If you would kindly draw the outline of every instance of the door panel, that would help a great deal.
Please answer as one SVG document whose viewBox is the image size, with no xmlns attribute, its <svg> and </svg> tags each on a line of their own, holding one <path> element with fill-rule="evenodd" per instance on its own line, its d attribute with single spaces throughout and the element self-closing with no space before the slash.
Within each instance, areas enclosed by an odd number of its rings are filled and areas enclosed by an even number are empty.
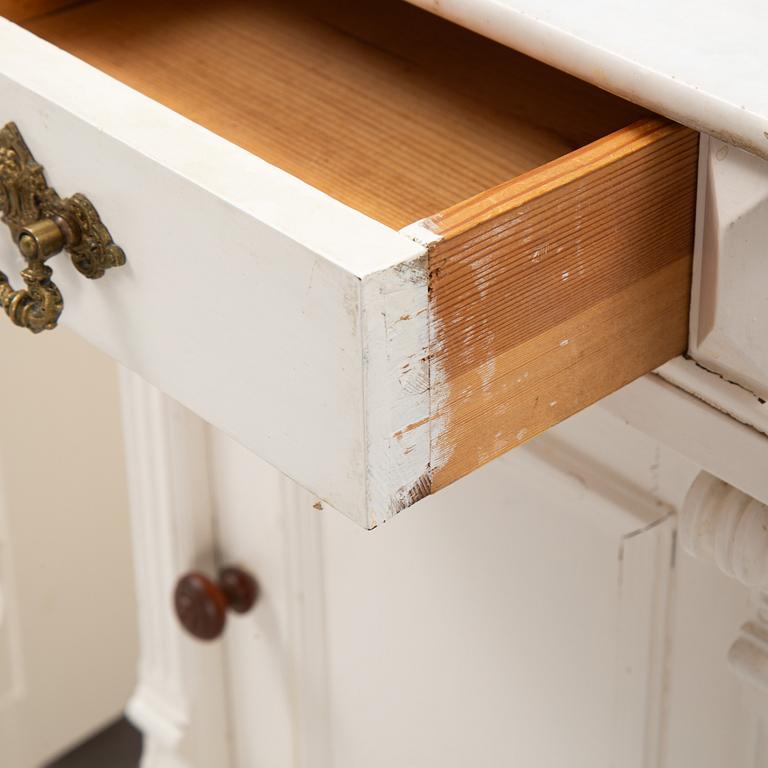
<svg viewBox="0 0 768 768">
<path fill-rule="evenodd" d="M 367 536 L 331 516 L 323 519 L 332 728 L 337 766 L 495 766 L 500 765 L 563 766 L 643 765 L 642 750 L 657 749 L 661 729 L 663 665 L 651 665 L 649 656 L 666 652 L 663 639 L 649 623 L 666 623 L 673 524 L 668 511 L 639 496 L 603 493 L 583 465 L 579 474 L 557 472 L 530 451 L 496 462 L 419 512 Z M 642 731 L 647 717 L 654 718 L 647 736 Z M 636 661 L 643 669 L 624 668 Z"/>
<path fill-rule="evenodd" d="M 244 562 L 260 577 L 265 599 L 252 615 L 232 620 L 225 643 L 237 766 L 412 767 L 487 765 L 644 767 L 688 764 L 687 754 L 707 768 L 748 765 L 739 761 L 746 720 L 740 687 L 726 664 L 727 648 L 750 609 L 746 596 L 726 579 L 675 551 L 675 511 L 698 468 L 599 409 L 591 409 L 524 448 L 494 462 L 421 505 L 418 510 L 369 533 L 358 529 L 220 433 L 212 432 L 209 442 L 221 562 Z"/>
</svg>

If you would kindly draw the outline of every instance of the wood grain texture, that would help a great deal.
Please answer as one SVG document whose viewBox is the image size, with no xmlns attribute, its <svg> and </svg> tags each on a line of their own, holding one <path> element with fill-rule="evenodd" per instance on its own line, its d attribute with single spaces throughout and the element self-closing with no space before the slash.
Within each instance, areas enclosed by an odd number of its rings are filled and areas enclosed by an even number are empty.
<svg viewBox="0 0 768 768">
<path fill-rule="evenodd" d="M 633 120 L 639 110 L 626 102 L 413 7 L 390 0 L 333 3 L 227 0 L 215 3 L 100 0 L 32 22 L 29 29 L 129 85 L 349 205 L 390 226 L 400 228 L 568 152 Z"/>
<path fill-rule="evenodd" d="M 645 119 L 550 164 L 449 209 L 422 223 L 439 240 L 430 248 L 431 450 L 433 492 L 686 350 L 697 164 L 698 133 L 660 119 Z"/>
<path fill-rule="evenodd" d="M 0 0 L 0 15 L 13 21 L 18 22 L 29 20 L 75 3 L 78 0 Z"/>
</svg>

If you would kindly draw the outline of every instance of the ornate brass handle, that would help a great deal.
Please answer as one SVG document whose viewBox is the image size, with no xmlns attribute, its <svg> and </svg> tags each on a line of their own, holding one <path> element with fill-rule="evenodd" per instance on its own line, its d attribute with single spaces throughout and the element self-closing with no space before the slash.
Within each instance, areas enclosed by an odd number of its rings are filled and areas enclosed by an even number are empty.
<svg viewBox="0 0 768 768">
<path fill-rule="evenodd" d="M 4 273 L 0 271 L 0 302 L 14 324 L 27 328 L 34 333 L 55 328 L 63 309 L 63 297 L 51 279 L 52 271 L 45 261 L 62 250 L 67 250 L 74 265 L 82 275 L 92 279 L 100 278 L 107 269 L 125 264 L 125 256 L 121 248 L 115 244 L 92 204 L 83 194 L 62 199 L 46 182 L 42 166 L 36 162 L 14 123 L 8 123 L 0 132 L 0 213 L 28 266 L 20 272 L 27 288 L 14 290 Z"/>
</svg>

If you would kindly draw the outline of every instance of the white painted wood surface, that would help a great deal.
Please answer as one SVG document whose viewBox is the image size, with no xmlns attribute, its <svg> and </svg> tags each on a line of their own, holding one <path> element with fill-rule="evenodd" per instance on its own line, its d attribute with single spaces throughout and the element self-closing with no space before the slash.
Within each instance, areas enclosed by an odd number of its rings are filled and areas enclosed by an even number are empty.
<svg viewBox="0 0 768 768">
<path fill-rule="evenodd" d="M 768 475 L 764 472 L 768 459 L 768 439 L 765 434 L 710 405 L 697 395 L 698 385 L 690 393 L 665 381 L 666 367 L 661 367 L 658 375 L 652 374 L 637 380 L 601 401 L 600 405 L 628 424 L 672 448 L 712 474 L 764 503 L 768 503 Z M 722 402 L 727 396 L 728 387 L 717 377 L 702 371 L 709 379 L 705 386 L 716 388 L 718 382 L 724 386 L 720 390 L 727 393 L 713 395 L 713 402 Z"/>
<path fill-rule="evenodd" d="M 501 765 L 654 766 L 663 747 L 666 634 L 674 522 L 665 506 L 593 474 L 589 462 L 551 445 L 545 456 L 524 449 L 484 468 L 371 536 L 357 531 L 339 517 L 322 517 L 329 658 L 332 679 L 331 713 L 335 766 L 494 766 Z M 385 722 L 387 738 L 375 737 Z"/>
<path fill-rule="evenodd" d="M 67 305 L 61 322 L 122 363 L 366 526 L 391 515 L 405 487 L 425 471 L 423 455 L 393 441 L 390 434 L 412 422 L 390 423 L 394 418 L 409 418 L 425 409 L 424 394 L 411 381 L 394 392 L 374 386 L 381 371 L 397 370 L 419 351 L 407 345 L 422 342 L 427 319 L 415 312 L 427 299 L 420 258 L 425 250 L 409 239 L 347 207 L 145 97 L 7 21 L 0 19 L 0 123 L 14 120 L 54 186 L 63 195 L 85 190 L 127 255 L 127 265 L 94 282 L 85 281 L 59 256 L 52 264 Z M 0 268 L 17 275 L 19 259 L 9 238 L 0 238 Z M 393 306 L 414 306 L 412 320 L 391 331 Z M 385 315 L 381 328 L 371 328 L 380 311 Z M 376 458 L 376 473 L 368 474 L 371 452 Z M 371 382 L 371 396 L 365 394 L 363 381 Z M 369 509 L 367 498 L 380 505 Z"/>
<path fill-rule="evenodd" d="M 695 360 L 681 357 L 670 361 L 655 371 L 663 380 L 686 392 L 723 413 L 763 434 L 768 436 L 768 408 L 762 398 L 735 382 L 726 380 L 722 375 L 706 369 Z"/>
<path fill-rule="evenodd" d="M 622 423 L 603 408 L 592 408 L 525 447 L 495 461 L 373 533 L 359 530 L 215 429 L 207 433 L 208 472 L 215 523 L 206 547 L 204 535 L 197 539 L 197 551 L 215 553 L 215 562 L 242 564 L 259 577 L 263 598 L 250 614 L 232 618 L 221 643 L 231 728 L 230 762 L 216 762 L 217 768 L 331 768 L 366 766 L 495 766 L 515 762 L 545 768 L 560 766 L 651 768 L 694 764 L 703 768 L 754 768 L 747 744 L 756 739 L 760 726 L 728 664 L 728 649 L 752 611 L 746 592 L 733 580 L 675 549 L 676 511 L 700 466 Z M 216 680 L 195 666 L 168 666 L 168 677 L 192 698 Z M 209 768 L 194 752 L 158 755 L 152 768 Z M 133 415 L 150 412 L 150 399 L 135 398 Z M 161 429 L 170 441 L 179 423 L 164 418 Z M 217 727 L 205 729 L 200 738 L 219 739 Z M 166 630 L 177 639 L 182 631 L 165 621 Z M 147 548 L 149 559 L 167 557 L 157 549 Z M 154 594 L 168 595 L 168 579 Z M 205 473 L 198 460 L 188 468 Z"/>
<path fill-rule="evenodd" d="M 4 768 L 37 768 L 119 716 L 134 684 L 137 653 L 127 490 L 119 413 L 118 378 L 114 364 L 65 330 L 36 339 L 3 321 L 0 325 L 2 429 L 0 433 L 0 765 Z"/>
<path fill-rule="evenodd" d="M 694 259 L 691 317 L 690 354 L 698 362 L 764 400 L 768 398 L 768 297 L 763 287 L 768 277 L 765 254 L 768 240 L 768 162 L 714 139 L 703 143 L 700 170 L 697 246 Z"/>
<path fill-rule="evenodd" d="M 706 472 L 702 472 L 693 483 L 687 495 L 681 511 L 681 545 L 693 556 L 714 561 L 725 574 L 736 579 L 748 587 L 768 591 L 768 506 Z"/>
<path fill-rule="evenodd" d="M 233 762 L 234 766 L 290 766 L 294 768 L 336 768 L 330 752 L 330 675 L 326 655 L 327 619 L 322 582 L 323 572 L 320 530 L 322 516 L 337 516 L 333 510 L 316 510 L 317 499 L 215 429 L 208 432 L 210 474 L 216 519 L 216 549 L 222 565 L 237 563 L 249 569 L 258 579 L 261 590 L 258 605 L 246 616 L 231 618 L 222 643 L 227 662 L 226 681 L 228 692 Z"/>
<path fill-rule="evenodd" d="M 768 91 L 763 84 L 768 62 L 764 36 L 768 23 L 768 6 L 761 0 L 734 0 L 728 4 L 683 0 L 670 3 L 663 0 L 587 0 L 576 4 L 555 0 L 409 0 L 415 4 L 689 126 L 768 158 Z"/>
</svg>

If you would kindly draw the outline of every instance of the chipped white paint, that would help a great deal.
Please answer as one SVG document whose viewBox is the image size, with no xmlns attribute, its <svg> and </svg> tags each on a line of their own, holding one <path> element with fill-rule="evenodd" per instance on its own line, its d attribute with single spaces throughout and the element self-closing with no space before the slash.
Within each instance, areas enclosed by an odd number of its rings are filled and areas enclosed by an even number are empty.
<svg viewBox="0 0 768 768">
<path fill-rule="evenodd" d="M 490 390 L 496 368 L 496 358 L 492 357 L 484 363 L 479 366 L 479 373 L 481 381 L 481 391 L 487 394 Z M 518 378 L 518 382 L 522 381 Z"/>
<path fill-rule="evenodd" d="M 427 434 L 429 438 L 429 470 L 430 474 L 446 465 L 453 455 L 455 448 L 449 441 L 438 439 L 447 431 L 448 425 L 447 404 L 450 394 L 447 378 L 438 354 L 441 350 L 442 320 L 427 312 L 428 325 L 427 330 L 430 358 L 429 428 Z M 427 247 L 436 243 L 443 239 L 433 230 L 429 219 L 425 219 L 402 229 L 400 233 Z M 490 384 L 490 378 L 495 370 L 488 367 L 486 383 Z M 466 389 L 461 395 L 470 394 Z"/>
<path fill-rule="evenodd" d="M 367 474 L 366 491 L 368 517 L 359 521 L 370 529 L 383 522 L 411 503 L 429 493 L 430 397 L 428 283 L 426 255 L 422 247 L 419 253 L 409 262 L 367 277 L 362 284 L 363 355 L 366 398 L 365 446 Z"/>
<path fill-rule="evenodd" d="M 427 247 L 440 241 L 443 238 L 431 227 L 431 223 L 429 219 L 422 219 L 401 229 L 399 233 L 423 246 Z"/>
<path fill-rule="evenodd" d="M 586 0 L 577 4 L 547 0 L 409 0 L 415 4 L 664 115 L 768 158 L 768 91 L 765 87 L 768 53 L 764 38 L 768 23 L 768 4 L 758 0 L 733 0 L 726 5 L 687 0 L 670 3 L 665 0 Z"/>
</svg>

